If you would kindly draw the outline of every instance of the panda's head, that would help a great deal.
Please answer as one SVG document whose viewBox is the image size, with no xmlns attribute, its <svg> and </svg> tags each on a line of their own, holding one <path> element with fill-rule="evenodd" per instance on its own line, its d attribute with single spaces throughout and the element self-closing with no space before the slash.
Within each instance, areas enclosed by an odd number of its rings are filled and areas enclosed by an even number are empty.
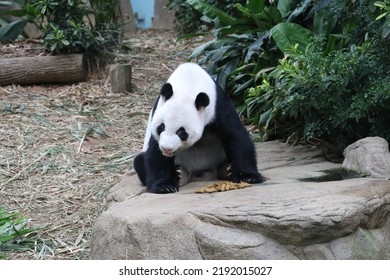
<svg viewBox="0 0 390 280">
<path fill-rule="evenodd" d="M 163 154 L 168 157 L 174 156 L 179 150 L 189 148 L 198 141 L 202 136 L 205 126 L 209 121 L 208 113 L 206 110 L 210 104 L 210 98 L 205 92 L 201 92 L 188 94 L 178 93 L 175 91 L 170 83 L 165 83 L 161 89 L 160 96 L 157 106 L 151 121 L 151 130 L 152 134 L 157 141 L 160 149 Z"/>
</svg>

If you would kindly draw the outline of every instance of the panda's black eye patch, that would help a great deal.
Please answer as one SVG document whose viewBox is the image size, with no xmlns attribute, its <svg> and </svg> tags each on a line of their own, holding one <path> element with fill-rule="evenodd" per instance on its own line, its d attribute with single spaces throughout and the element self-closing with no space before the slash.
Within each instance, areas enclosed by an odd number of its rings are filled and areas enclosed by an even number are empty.
<svg viewBox="0 0 390 280">
<path fill-rule="evenodd" d="M 187 134 L 186 130 L 182 127 L 178 129 L 176 133 L 178 136 L 182 141 L 186 141 L 188 137 L 188 132 Z"/>
<path fill-rule="evenodd" d="M 166 124 L 162 123 L 157 127 L 157 131 L 156 129 L 158 135 L 160 135 L 164 130 L 165 132 L 165 125 Z"/>
</svg>

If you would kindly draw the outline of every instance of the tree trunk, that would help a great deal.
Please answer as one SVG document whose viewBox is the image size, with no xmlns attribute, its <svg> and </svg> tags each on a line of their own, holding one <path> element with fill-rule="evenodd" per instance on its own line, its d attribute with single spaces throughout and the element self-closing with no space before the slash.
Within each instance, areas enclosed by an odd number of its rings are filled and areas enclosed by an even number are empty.
<svg viewBox="0 0 390 280">
<path fill-rule="evenodd" d="M 110 77 L 111 91 L 114 93 L 119 93 L 130 92 L 131 90 L 131 65 L 129 64 L 117 64 L 115 65 L 111 65 L 110 68 L 110 73 L 109 71 Z"/>
<path fill-rule="evenodd" d="M 86 65 L 82 54 L 71 54 L 69 55 L 47 56 L 26 57 L 8 58 L 0 59 L 0 86 L 15 84 L 23 85 L 32 84 L 66 83 L 72 83 L 85 81 L 87 72 Z"/>
</svg>

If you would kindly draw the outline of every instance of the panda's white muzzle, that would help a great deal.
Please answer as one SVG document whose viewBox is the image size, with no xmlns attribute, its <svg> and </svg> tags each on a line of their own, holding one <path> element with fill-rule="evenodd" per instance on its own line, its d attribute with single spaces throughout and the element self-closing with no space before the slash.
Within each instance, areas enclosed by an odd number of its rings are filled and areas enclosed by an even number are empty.
<svg viewBox="0 0 390 280">
<path fill-rule="evenodd" d="M 164 156 L 169 157 L 171 157 L 175 155 L 175 151 L 173 149 L 169 148 L 165 148 L 160 146 L 160 149 Z"/>
<path fill-rule="evenodd" d="M 175 155 L 178 150 L 181 146 L 182 142 L 176 134 L 169 134 L 165 131 L 161 133 L 161 134 L 158 141 L 159 145 L 159 148 L 165 157 L 171 157 Z"/>
</svg>

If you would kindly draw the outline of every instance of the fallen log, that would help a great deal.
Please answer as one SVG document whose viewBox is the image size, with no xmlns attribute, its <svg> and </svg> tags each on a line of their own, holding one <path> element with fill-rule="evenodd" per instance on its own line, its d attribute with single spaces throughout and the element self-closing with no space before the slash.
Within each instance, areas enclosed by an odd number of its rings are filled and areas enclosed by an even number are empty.
<svg viewBox="0 0 390 280">
<path fill-rule="evenodd" d="M 87 70 L 85 61 L 82 54 L 68 54 L 70 55 L 47 56 L 24 57 L 10 58 L 6 58 L 0 59 L 0 86 L 15 84 L 23 85 L 34 84 L 70 83 L 80 82 L 86 80 Z"/>
</svg>

